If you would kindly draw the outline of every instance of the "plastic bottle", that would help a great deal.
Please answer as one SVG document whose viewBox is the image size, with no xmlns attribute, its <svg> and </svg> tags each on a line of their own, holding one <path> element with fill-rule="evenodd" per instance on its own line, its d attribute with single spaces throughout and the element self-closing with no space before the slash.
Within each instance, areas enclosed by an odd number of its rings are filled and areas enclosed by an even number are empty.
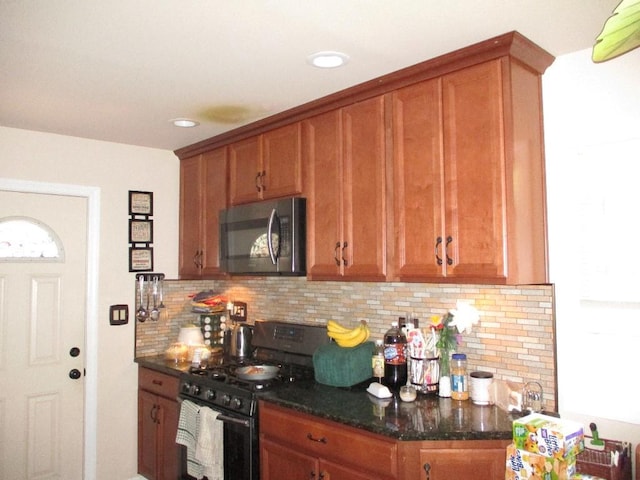
<svg viewBox="0 0 640 480">
<path fill-rule="evenodd" d="M 467 359 L 465 354 L 457 353 L 453 353 L 451 361 L 451 398 L 455 400 L 468 400 L 469 396 L 466 368 Z"/>
<path fill-rule="evenodd" d="M 382 379 L 384 376 L 384 367 L 385 363 L 384 354 L 384 345 L 382 340 L 376 340 L 374 349 L 372 357 L 372 375 L 377 379 L 379 383 L 382 383 Z"/>
<path fill-rule="evenodd" d="M 407 384 L 407 377 L 406 336 L 402 334 L 398 326 L 398 322 L 394 320 L 390 329 L 385 333 L 384 340 L 384 379 L 383 383 L 390 389 L 394 391 L 399 391 L 400 387 Z"/>
</svg>

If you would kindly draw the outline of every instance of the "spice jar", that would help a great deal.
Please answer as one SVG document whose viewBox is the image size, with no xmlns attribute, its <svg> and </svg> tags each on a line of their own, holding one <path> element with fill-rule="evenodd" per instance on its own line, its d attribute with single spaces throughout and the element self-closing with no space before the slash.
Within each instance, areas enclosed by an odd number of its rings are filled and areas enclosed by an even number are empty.
<svg viewBox="0 0 640 480">
<path fill-rule="evenodd" d="M 452 355 L 451 366 L 451 398 L 455 400 L 468 400 L 469 396 L 466 369 L 467 358 L 465 354 L 456 353 Z"/>
</svg>

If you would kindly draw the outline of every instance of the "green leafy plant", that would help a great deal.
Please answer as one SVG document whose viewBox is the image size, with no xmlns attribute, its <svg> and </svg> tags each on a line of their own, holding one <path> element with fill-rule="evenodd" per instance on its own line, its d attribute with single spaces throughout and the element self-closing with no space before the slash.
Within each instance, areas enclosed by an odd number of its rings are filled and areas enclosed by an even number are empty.
<svg viewBox="0 0 640 480">
<path fill-rule="evenodd" d="M 596 63 L 600 63 L 615 58 L 640 46 L 640 0 L 622 0 L 619 5 L 615 8 L 613 13 L 606 21 L 603 28 L 594 45 L 592 55 L 592 60 Z"/>
</svg>

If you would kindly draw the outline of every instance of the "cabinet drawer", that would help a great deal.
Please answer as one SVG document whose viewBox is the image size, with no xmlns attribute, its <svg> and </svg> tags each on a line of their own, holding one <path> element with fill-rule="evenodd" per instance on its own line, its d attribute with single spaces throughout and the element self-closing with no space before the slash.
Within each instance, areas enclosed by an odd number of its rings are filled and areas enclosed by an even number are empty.
<svg viewBox="0 0 640 480">
<path fill-rule="evenodd" d="M 176 377 L 145 368 L 139 368 L 139 388 L 165 397 L 174 400 L 177 398 L 179 391 L 179 379 Z"/>
<path fill-rule="evenodd" d="M 262 436 L 277 440 L 279 443 L 289 445 L 297 450 L 335 462 L 349 464 L 355 467 L 367 469 L 380 475 L 397 476 L 397 447 L 395 442 L 361 430 L 296 412 L 292 410 L 267 404 L 261 404 L 259 425 Z"/>
</svg>

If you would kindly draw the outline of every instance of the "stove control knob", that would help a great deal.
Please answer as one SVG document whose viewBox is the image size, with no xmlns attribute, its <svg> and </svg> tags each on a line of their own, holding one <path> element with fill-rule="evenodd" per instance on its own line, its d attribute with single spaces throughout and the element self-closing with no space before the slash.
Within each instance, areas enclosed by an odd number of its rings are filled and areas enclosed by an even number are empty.
<svg viewBox="0 0 640 480">
<path fill-rule="evenodd" d="M 191 385 L 187 382 L 185 382 L 182 386 L 182 391 L 185 393 L 189 393 Z"/>
<path fill-rule="evenodd" d="M 209 389 L 206 393 L 206 399 L 210 401 L 215 399 L 216 397 L 216 392 L 213 390 Z"/>
<path fill-rule="evenodd" d="M 224 406 L 229 406 L 231 402 L 231 398 L 230 395 L 226 394 L 224 394 L 222 398 L 222 402 Z"/>
<path fill-rule="evenodd" d="M 243 403 L 241 399 L 237 397 L 234 397 L 231 403 L 231 407 L 237 410 L 241 409 Z"/>
<path fill-rule="evenodd" d="M 191 394 L 195 396 L 197 396 L 200 394 L 201 390 L 200 386 L 198 385 L 192 385 L 191 390 Z"/>
</svg>

